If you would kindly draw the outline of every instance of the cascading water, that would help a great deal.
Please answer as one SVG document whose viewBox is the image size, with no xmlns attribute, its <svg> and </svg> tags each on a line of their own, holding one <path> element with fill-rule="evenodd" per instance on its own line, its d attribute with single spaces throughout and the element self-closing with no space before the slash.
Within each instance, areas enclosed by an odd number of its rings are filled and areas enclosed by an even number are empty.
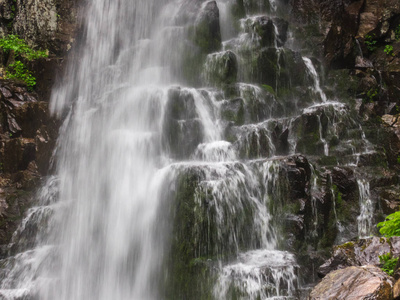
<svg viewBox="0 0 400 300">
<path fill-rule="evenodd" d="M 344 136 L 342 124 L 359 133 L 358 124 L 347 117 L 348 108 L 340 102 L 328 101 L 313 62 L 285 46 L 288 36 L 288 23 L 276 16 L 281 1 L 232 1 L 145 0 L 121 1 L 94 0 L 88 5 L 82 49 L 78 61 L 72 61 L 66 79 L 53 92 L 51 107 L 53 113 L 64 118 L 56 150 L 57 172 L 41 190 L 37 207 L 32 208 L 16 232 L 9 247 L 9 257 L 2 262 L 0 295 L 9 300 L 33 297 L 45 300 L 178 299 L 298 299 L 301 280 L 295 255 L 284 250 L 282 229 L 289 218 L 283 208 L 294 207 L 288 165 L 297 165 L 285 156 L 303 153 L 318 156 L 347 153 L 339 163 L 348 163 L 347 155 L 353 144 L 330 149 L 331 141 Z M 321 194 L 314 167 L 300 161 L 298 173 L 310 168 L 308 179 L 313 181 L 299 197 L 303 204 L 310 197 L 312 216 L 312 240 L 318 237 L 319 215 L 316 194 Z M 291 72 L 292 65 L 302 72 Z M 305 85 L 302 95 L 295 93 Z M 359 216 L 364 220 L 368 213 Z"/>
<path fill-rule="evenodd" d="M 370 196 L 370 187 L 369 183 L 365 180 L 357 180 L 359 190 L 360 214 L 357 218 L 358 224 L 358 234 L 360 238 L 364 238 L 369 237 L 372 233 L 372 224 L 374 212 L 374 204 Z"/>
</svg>

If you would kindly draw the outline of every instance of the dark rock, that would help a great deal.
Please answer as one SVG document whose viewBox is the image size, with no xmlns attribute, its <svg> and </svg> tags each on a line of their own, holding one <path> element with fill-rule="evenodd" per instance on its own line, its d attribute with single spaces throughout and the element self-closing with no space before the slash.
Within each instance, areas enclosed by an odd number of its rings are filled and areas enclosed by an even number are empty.
<svg viewBox="0 0 400 300">
<path fill-rule="evenodd" d="M 347 195 L 355 193 L 358 195 L 357 190 L 358 192 L 358 187 L 356 179 L 354 175 L 354 171 L 350 168 L 344 167 L 334 167 L 331 172 L 332 182 L 335 186 L 336 185 L 339 190 L 343 195 Z M 354 198 L 358 198 L 357 196 Z"/>
<path fill-rule="evenodd" d="M 218 51 L 221 47 L 221 35 L 219 21 L 219 10 L 216 1 L 208 1 L 205 5 L 201 12 L 199 14 L 196 20 L 195 25 L 195 43 L 201 48 L 203 52 L 208 53 Z"/>
<path fill-rule="evenodd" d="M 243 125 L 245 120 L 244 119 L 244 103 L 243 99 L 239 98 L 235 98 L 235 99 L 224 101 L 221 106 L 221 115 L 224 120 L 232 122 L 236 125 Z"/>
<path fill-rule="evenodd" d="M 197 117 L 196 107 L 194 101 L 193 94 L 183 91 L 179 88 L 173 88 L 168 91 L 168 100 L 166 106 L 166 110 L 165 114 L 167 118 L 171 118 L 177 120 L 183 120 L 192 119 Z"/>
<path fill-rule="evenodd" d="M 205 73 L 206 80 L 208 84 L 219 86 L 227 84 L 235 83 L 237 79 L 238 65 L 236 55 L 231 51 L 226 51 L 213 54 L 210 54 L 207 58 Z"/>
<path fill-rule="evenodd" d="M 251 34 L 253 34 L 257 35 L 260 39 L 260 43 L 261 47 L 274 47 L 276 38 L 277 38 L 275 32 L 275 28 L 273 20 L 269 18 L 266 16 L 259 16 L 261 17 L 251 18 L 247 20 L 247 27 Z"/>
</svg>

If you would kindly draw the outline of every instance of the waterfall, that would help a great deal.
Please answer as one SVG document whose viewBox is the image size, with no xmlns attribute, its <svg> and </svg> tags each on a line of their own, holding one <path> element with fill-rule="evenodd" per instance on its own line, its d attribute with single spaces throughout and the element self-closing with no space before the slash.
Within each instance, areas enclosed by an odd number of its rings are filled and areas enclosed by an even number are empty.
<svg viewBox="0 0 400 300">
<path fill-rule="evenodd" d="M 38 193 L 38 200 L 21 223 L 7 249 L 9 257 L 1 261 L 0 296 L 10 300 L 25 299 L 58 300 L 255 299 L 299 299 L 302 279 L 294 248 L 288 243 L 285 228 L 299 219 L 294 214 L 311 210 L 312 244 L 319 237 L 321 224 L 319 206 L 327 169 L 322 172 L 305 161 L 295 161 L 298 154 L 339 158 L 331 166 L 350 161 L 346 156 L 356 147 L 344 139 L 351 137 L 346 130 L 360 131 L 359 124 L 347 116 L 350 110 L 344 103 L 329 101 L 321 87 L 320 78 L 310 58 L 303 57 L 288 45 L 288 22 L 278 16 L 284 1 L 275 0 L 215 1 L 168 0 L 92 0 L 86 9 L 83 36 L 79 50 L 70 63 L 64 79 L 53 90 L 50 109 L 63 122 L 55 151 L 56 171 Z M 366 184 L 360 181 L 360 235 L 365 235 L 365 220 L 371 217 Z M 368 144 L 363 134 L 359 150 L 364 153 Z M 306 220 L 301 220 L 300 233 L 305 235 Z M 333 198 L 333 208 L 338 227 L 340 223 Z"/>
<path fill-rule="evenodd" d="M 305 57 L 303 57 L 303 59 L 306 65 L 310 75 L 312 76 L 314 82 L 314 86 L 313 89 L 315 93 L 319 94 L 323 102 L 327 102 L 327 97 L 326 95 L 321 88 L 320 83 L 320 79 L 316 70 L 312 62 L 309 58 Z"/>
<path fill-rule="evenodd" d="M 368 181 L 359 179 L 357 181 L 359 190 L 359 194 L 360 214 L 357 218 L 358 226 L 358 236 L 361 238 L 369 237 L 372 233 L 372 225 L 374 210 L 374 204 L 370 196 L 370 186 Z"/>
</svg>

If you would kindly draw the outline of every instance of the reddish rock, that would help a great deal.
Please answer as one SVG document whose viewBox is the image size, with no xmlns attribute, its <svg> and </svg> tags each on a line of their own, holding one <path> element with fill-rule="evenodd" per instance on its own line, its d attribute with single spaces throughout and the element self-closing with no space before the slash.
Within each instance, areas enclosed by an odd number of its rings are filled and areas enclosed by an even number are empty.
<svg viewBox="0 0 400 300">
<path fill-rule="evenodd" d="M 389 300 L 393 299 L 392 292 L 393 283 L 391 278 L 379 268 L 374 266 L 368 265 L 369 266 L 355 267 L 356 266 L 334 271 L 327 275 L 312 291 L 309 298 L 311 300 L 341 299 L 346 300 Z"/>
</svg>

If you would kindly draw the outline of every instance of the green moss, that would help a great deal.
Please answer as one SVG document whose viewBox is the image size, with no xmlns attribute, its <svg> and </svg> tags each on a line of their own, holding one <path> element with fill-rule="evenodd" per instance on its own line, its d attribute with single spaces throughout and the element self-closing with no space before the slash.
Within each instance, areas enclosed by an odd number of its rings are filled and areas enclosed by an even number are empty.
<svg viewBox="0 0 400 300">
<path fill-rule="evenodd" d="M 353 242 L 346 242 L 345 244 L 339 245 L 335 248 L 347 250 L 353 250 L 354 248 L 355 243 Z"/>
<path fill-rule="evenodd" d="M 174 222 L 172 232 L 172 242 L 168 264 L 168 273 L 165 285 L 166 295 L 166 299 L 196 299 L 207 300 L 212 298 L 211 294 L 212 290 L 211 286 L 215 276 L 212 272 L 212 268 L 207 255 L 198 256 L 197 252 L 201 243 L 206 245 L 205 241 L 198 241 L 199 236 L 197 231 L 201 230 L 202 216 L 196 213 L 198 205 L 195 200 L 196 189 L 200 180 L 200 174 L 191 171 L 180 175 L 177 180 L 177 186 L 173 208 Z"/>
<path fill-rule="evenodd" d="M 233 122 L 234 124 L 238 126 L 243 125 L 245 121 L 244 112 L 244 108 L 243 104 L 242 104 L 237 112 L 230 110 L 226 110 L 221 112 L 221 116 L 224 120 Z"/>
<path fill-rule="evenodd" d="M 261 85 L 263 89 L 264 89 L 268 92 L 274 95 L 275 95 L 275 91 L 273 87 L 269 85 L 263 84 Z"/>
<path fill-rule="evenodd" d="M 330 166 L 337 165 L 338 161 L 337 163 L 337 158 L 334 156 L 322 156 L 318 161 L 319 164 L 326 166 Z"/>
</svg>

